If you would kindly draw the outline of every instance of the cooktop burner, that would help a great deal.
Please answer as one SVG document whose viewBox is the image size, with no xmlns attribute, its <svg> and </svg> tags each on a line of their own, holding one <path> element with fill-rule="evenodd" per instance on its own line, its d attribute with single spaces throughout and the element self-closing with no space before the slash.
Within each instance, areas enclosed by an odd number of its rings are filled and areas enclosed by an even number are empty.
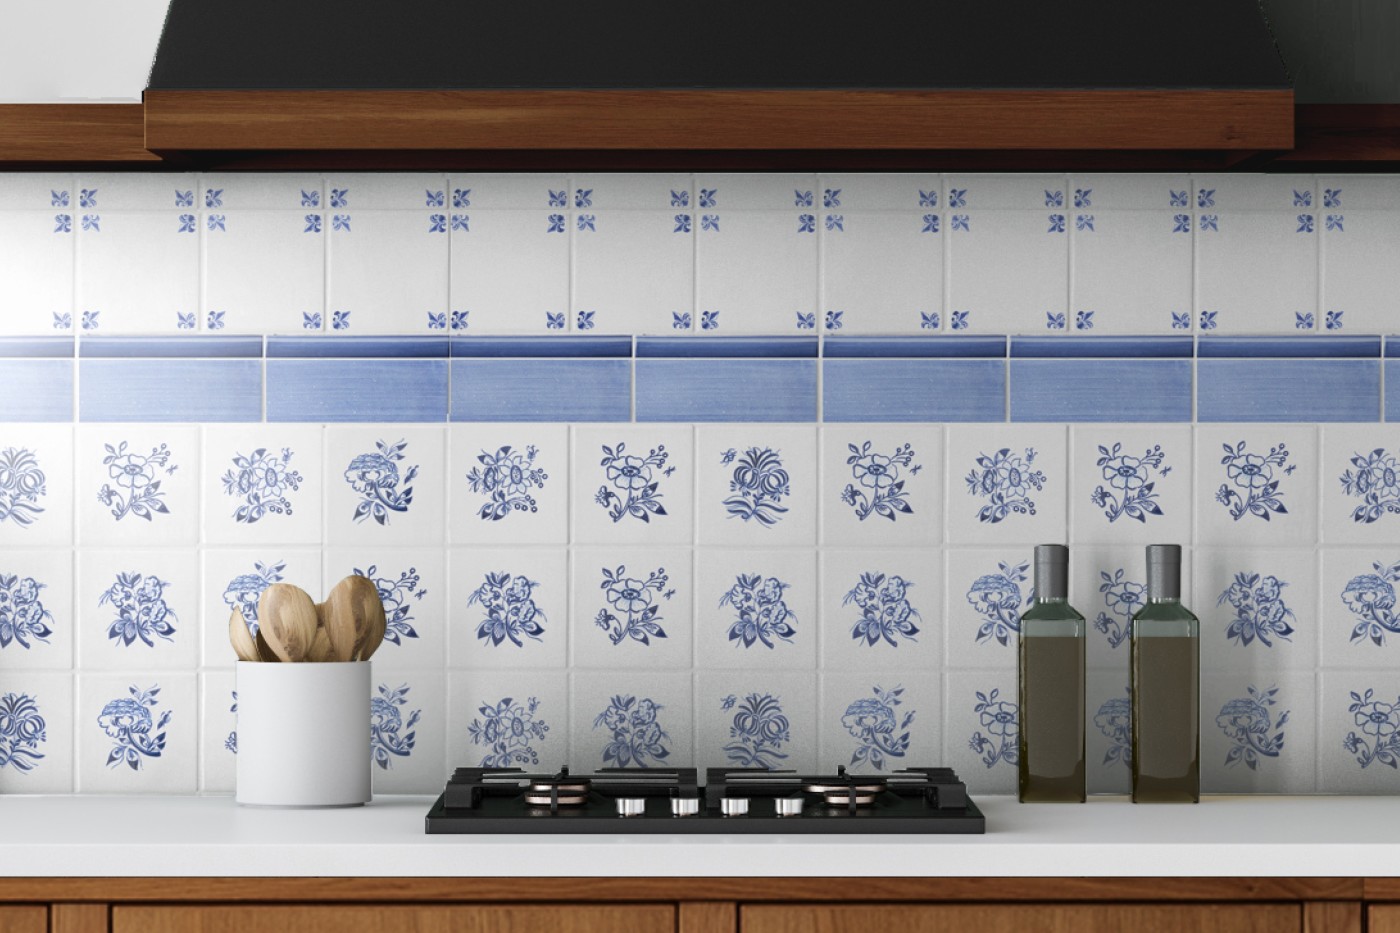
<svg viewBox="0 0 1400 933">
<path fill-rule="evenodd" d="M 758 769 L 708 768 L 702 785 L 694 768 L 640 768 L 602 769 L 594 773 L 531 773 L 513 768 L 457 768 L 426 818 L 427 834 L 464 833 L 984 833 L 985 819 L 954 772 L 946 768 L 910 768 L 879 775 L 851 775 L 841 766 L 835 774 L 819 775 Z"/>
</svg>

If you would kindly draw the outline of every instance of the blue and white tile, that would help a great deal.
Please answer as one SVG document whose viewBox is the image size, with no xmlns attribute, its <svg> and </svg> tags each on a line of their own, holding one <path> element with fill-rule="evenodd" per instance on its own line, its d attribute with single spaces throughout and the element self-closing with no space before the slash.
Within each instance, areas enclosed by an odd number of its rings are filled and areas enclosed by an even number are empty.
<svg viewBox="0 0 1400 933">
<path fill-rule="evenodd" d="M 14 671 L 68 669 L 72 667 L 76 625 L 73 603 L 73 552 L 67 549 L 30 549 L 10 548 L 0 550 L 0 667 L 7 679 Z"/>
<path fill-rule="evenodd" d="M 75 721 L 77 760 L 76 769 L 77 791 L 86 794 L 194 794 L 197 788 L 199 714 L 195 673 L 130 669 L 121 673 L 87 674 L 79 678 Z"/>
<path fill-rule="evenodd" d="M 1395 763 L 1400 760 L 1400 676 L 1393 667 L 1340 671 L 1323 671 L 1318 675 L 1317 760 L 1317 788 L 1319 792 L 1333 794 L 1394 794 L 1400 791 L 1400 772 Z"/>
<path fill-rule="evenodd" d="M 198 665 L 200 637 L 199 556 L 195 548 L 180 549 L 84 549 L 78 553 L 75 594 L 76 602 L 78 663 L 82 669 L 100 671 L 195 669 Z M 225 623 L 224 639 L 229 631 Z"/>
<path fill-rule="evenodd" d="M 450 233 L 451 253 L 450 314 L 429 319 L 430 329 L 458 334 L 508 334 L 557 332 L 567 329 L 570 292 L 570 213 L 562 208 L 550 210 L 542 209 L 522 210 L 465 210 L 452 214 L 455 219 Z"/>
<path fill-rule="evenodd" d="M 818 490 L 817 429 L 815 425 L 704 425 L 697 431 L 698 485 L 698 543 L 749 546 L 788 545 L 810 546 L 816 539 Z"/>
<path fill-rule="evenodd" d="M 1216 545 L 1302 546 L 1316 543 L 1318 536 L 1318 490 L 1319 474 L 1318 431 L 1316 425 L 1204 425 L 1196 429 L 1196 539 Z"/>
<path fill-rule="evenodd" d="M 569 689 L 567 673 L 561 670 L 501 670 L 450 671 L 447 676 L 447 759 L 455 766 L 482 767 L 514 767 L 529 771 L 553 772 L 569 763 Z"/>
<path fill-rule="evenodd" d="M 0 211 L 35 209 L 72 209 L 78 205 L 77 178 L 71 174 L 63 173 L 15 172 L 2 172 L 0 176 Z"/>
<path fill-rule="evenodd" d="M 696 175 L 694 181 L 695 207 L 697 211 L 739 211 L 820 210 L 824 204 L 818 176 L 802 173 L 705 173 Z"/>
<path fill-rule="evenodd" d="M 6 309 L 5 333 L 45 335 L 73 332 L 73 295 L 75 240 L 74 230 L 80 225 L 74 179 L 71 175 L 0 174 L 0 275 L 0 306 Z"/>
<path fill-rule="evenodd" d="M 1209 794 L 1270 793 L 1281 794 L 1304 794 L 1316 791 L 1316 677 L 1311 671 L 1281 673 L 1262 679 L 1241 674 L 1204 674 L 1201 679 L 1200 763 L 1202 792 Z"/>
<path fill-rule="evenodd" d="M 74 451 L 73 428 L 69 425 L 9 424 L 0 426 L 0 500 L 0 547 L 67 546 L 73 544 L 73 471 Z"/>
<path fill-rule="evenodd" d="M 161 425 L 83 425 L 77 429 L 77 474 L 78 539 L 84 545 L 113 546 L 165 546 L 197 544 L 200 536 L 199 474 L 200 437 L 197 425 Z"/>
<path fill-rule="evenodd" d="M 443 476 L 446 460 L 446 428 L 438 426 L 413 427 L 401 425 L 328 426 L 325 430 L 327 467 L 326 488 L 326 540 L 349 544 L 381 546 L 440 545 L 445 542 L 445 486 Z"/>
<path fill-rule="evenodd" d="M 76 293 L 74 322 L 80 332 L 90 334 L 125 334 L 178 333 L 189 330 L 190 318 L 200 307 L 199 285 L 200 250 L 199 215 L 192 211 L 112 211 L 96 208 L 74 214 L 74 223 L 77 239 Z"/>
<path fill-rule="evenodd" d="M 572 206 L 569 178 L 561 174 L 533 173 L 480 173 L 449 176 L 446 206 L 458 211 L 467 209 L 490 210 L 568 209 Z"/>
<path fill-rule="evenodd" d="M 576 426 L 573 430 L 573 472 L 571 486 L 573 541 L 586 544 L 631 545 L 691 544 L 693 535 L 695 478 L 693 429 L 688 425 L 657 425 Z"/>
<path fill-rule="evenodd" d="M 170 174 L 158 172 L 83 173 L 75 179 L 71 207 L 79 211 L 131 211 L 173 209 L 186 210 L 201 207 L 199 177 L 191 173 Z"/>
<path fill-rule="evenodd" d="M 1029 544 L 1066 540 L 1067 523 L 1067 432 L 1063 425 L 958 425 L 948 429 L 948 474 L 947 533 L 949 542 L 984 545 Z"/>
<path fill-rule="evenodd" d="M 816 554 L 808 549 L 750 550 L 724 548 L 700 551 L 696 571 L 696 666 L 702 669 L 742 669 L 758 670 L 815 669 L 820 626 L 817 607 Z"/>
<path fill-rule="evenodd" d="M 1086 657 L 1089 668 L 1115 672 L 1126 679 L 1130 664 L 1131 619 L 1146 603 L 1146 547 L 1076 546 L 1069 557 L 1070 602 L 1086 619 Z M 1181 570 L 1181 596 L 1187 608 L 1197 612 L 1192 589 L 1192 549 L 1184 546 Z"/>
<path fill-rule="evenodd" d="M 0 731 L 0 794 L 72 793 L 74 786 L 73 750 L 74 746 L 74 677 L 67 673 L 6 672 L 4 685 L 0 689 L 0 709 L 5 710 Z"/>
<path fill-rule="evenodd" d="M 1018 782 L 1018 751 L 1020 716 L 1015 668 L 1009 671 L 951 671 L 944 674 L 944 721 L 942 766 L 953 768 L 965 783 L 970 795 L 1016 794 Z"/>
<path fill-rule="evenodd" d="M 858 211 L 938 211 L 944 207 L 942 178 L 938 174 L 924 173 L 842 173 L 821 176 L 812 198 L 813 205 L 829 211 L 853 210 Z"/>
<path fill-rule="evenodd" d="M 1029 547 L 1013 547 L 995 550 L 961 549 L 946 551 L 944 627 L 945 632 L 944 667 L 951 669 L 973 669 L 1012 673 L 1016 672 L 1021 614 L 1031 606 L 1034 594 L 1033 549 Z"/>
<path fill-rule="evenodd" d="M 323 595 L 316 599 L 323 600 L 337 582 L 350 575 L 364 576 L 374 582 L 386 612 L 387 626 L 383 643 L 373 658 L 378 663 L 392 670 L 418 670 L 443 666 L 447 651 L 448 581 L 446 570 L 446 552 L 439 548 L 400 549 L 376 547 L 337 548 L 326 548 Z"/>
<path fill-rule="evenodd" d="M 564 544 L 568 541 L 569 453 L 569 428 L 561 424 L 455 424 L 449 428 L 448 498 L 450 503 L 449 538 L 454 545 Z"/>
<path fill-rule="evenodd" d="M 824 212 L 820 231 L 822 284 L 819 325 L 828 333 L 913 333 L 939 330 L 943 317 L 943 217 L 934 209 L 879 213 L 836 209 Z"/>
<path fill-rule="evenodd" d="M 874 674 L 825 672 L 821 677 L 821 697 L 818 715 L 819 768 L 830 769 L 842 764 L 855 773 L 888 773 L 910 767 L 919 767 L 942 758 L 942 677 L 922 667 Z"/>
<path fill-rule="evenodd" d="M 942 668 L 943 557 L 934 549 L 862 550 L 825 549 L 820 555 L 821 565 L 821 665 L 824 669 L 845 671 L 934 670 Z"/>
<path fill-rule="evenodd" d="M 504 669 L 566 667 L 568 655 L 568 554 L 562 549 L 493 548 L 489 549 L 453 549 L 449 553 L 448 665 L 457 668 Z"/>
<path fill-rule="evenodd" d="M 1147 544 L 1161 541 L 1184 542 L 1191 541 L 1193 451 L 1191 426 L 1093 426 L 1071 427 L 1072 484 L 1070 492 L 1070 539 L 1075 543 Z"/>
<path fill-rule="evenodd" d="M 204 542 L 217 545 L 318 544 L 322 541 L 322 427 L 314 425 L 290 424 L 232 426 L 210 425 L 204 428 L 203 458 Z"/>
<path fill-rule="evenodd" d="M 1330 545 L 1379 545 L 1395 542 L 1400 535 L 1400 427 L 1392 425 L 1337 425 L 1323 427 L 1321 467 L 1322 499 L 1322 539 Z"/>
<path fill-rule="evenodd" d="M 1393 542 L 1361 548 L 1325 548 L 1320 552 L 1321 628 L 1319 665 L 1329 669 L 1394 669 L 1400 662 L 1400 617 L 1396 613 L 1396 590 L 1400 583 L 1400 543 Z"/>
<path fill-rule="evenodd" d="M 1131 789 L 1131 733 L 1132 711 L 1127 666 L 1120 672 L 1088 671 L 1086 677 L 1086 727 L 1085 738 L 1087 791 L 1091 794 L 1128 794 Z"/>
<path fill-rule="evenodd" d="M 201 715 L 199 743 L 200 747 L 199 790 L 207 794 L 231 794 L 236 790 L 237 737 L 237 700 L 235 676 L 232 671 L 203 671 L 199 676 Z"/>
<path fill-rule="evenodd" d="M 1177 333 L 1191 330 L 1193 294 L 1192 216 L 1189 210 L 1168 208 L 1171 193 L 1164 184 L 1157 210 L 1100 210 L 1089 207 L 1074 211 L 1071 239 L 1070 313 L 1064 319 L 1048 316 L 1043 324 L 1045 331 L 1121 334 Z"/>
<path fill-rule="evenodd" d="M 1320 200 L 1321 264 L 1321 329 L 1357 333 L 1385 333 L 1393 331 L 1395 324 L 1393 297 L 1400 289 L 1400 269 L 1391 259 L 1400 252 L 1400 176 L 1335 176 L 1318 178 L 1317 189 Z"/>
<path fill-rule="evenodd" d="M 572 175 L 568 207 L 577 212 L 584 213 L 601 210 L 691 209 L 698 206 L 714 206 L 715 194 L 711 192 L 706 205 L 695 204 L 691 176 L 680 173 L 585 173 Z"/>
<path fill-rule="evenodd" d="M 1191 607 L 1200 620 L 1201 656 L 1204 671 L 1248 673 L 1267 678 L 1283 670 L 1313 670 L 1317 664 L 1320 621 L 1318 615 L 1318 565 L 1314 551 L 1299 549 L 1234 548 L 1230 549 L 1197 548 L 1194 555 L 1194 589 Z"/>
<path fill-rule="evenodd" d="M 694 644 L 692 551 L 683 548 L 613 549 L 576 549 L 572 554 L 570 633 L 572 668 L 649 669 L 690 669 Z"/>
<path fill-rule="evenodd" d="M 321 550 L 307 548 L 296 548 L 271 545 L 252 549 L 206 548 L 202 550 L 201 625 L 204 634 L 202 668 L 231 668 L 237 659 L 229 642 L 229 624 L 232 611 L 237 607 L 251 626 L 258 623 L 258 602 L 263 591 L 273 583 L 287 583 L 303 589 L 317 602 L 322 601 L 329 588 L 323 586 Z"/>
<path fill-rule="evenodd" d="M 703 671 L 696 676 L 695 711 L 697 726 L 696 760 L 706 766 L 744 767 L 809 772 L 819 768 L 834 770 L 834 763 L 819 761 L 817 715 L 818 705 L 816 675 L 812 672 L 746 671 Z"/>
<path fill-rule="evenodd" d="M 941 427 L 928 425 L 830 425 L 821 427 L 821 472 L 820 481 L 821 539 L 826 545 L 936 546 L 942 542 L 943 506 L 943 433 Z"/>
<path fill-rule="evenodd" d="M 571 700 L 572 719 L 570 740 L 571 766 L 581 770 L 609 767 L 704 767 L 717 759 L 695 754 L 694 720 L 690 674 L 682 675 L 623 671 L 606 673 L 574 673 Z"/>
<path fill-rule="evenodd" d="M 445 674 L 439 671 L 401 671 L 376 653 L 372 680 L 370 722 L 371 767 L 373 792 L 377 794 L 436 794 L 449 771 L 446 753 L 446 718 L 448 713 Z"/>
</svg>

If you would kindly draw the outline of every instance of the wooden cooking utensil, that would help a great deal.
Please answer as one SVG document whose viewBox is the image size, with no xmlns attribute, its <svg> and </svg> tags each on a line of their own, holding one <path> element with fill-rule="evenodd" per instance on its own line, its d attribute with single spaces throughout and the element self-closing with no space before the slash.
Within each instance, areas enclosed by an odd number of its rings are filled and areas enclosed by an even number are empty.
<svg viewBox="0 0 1400 933">
<path fill-rule="evenodd" d="M 314 662 L 326 662 L 335 660 L 333 649 L 330 642 L 326 624 L 327 607 L 325 603 L 317 603 L 315 607 L 318 620 L 318 626 L 307 660 Z"/>
<path fill-rule="evenodd" d="M 376 611 L 372 612 L 368 627 L 366 638 L 357 656 L 357 660 L 364 661 L 369 660 L 383 641 L 387 626 L 387 619 L 382 603 L 376 590 L 374 607 L 378 607 Z"/>
<path fill-rule="evenodd" d="M 367 648 L 371 655 L 382 638 L 387 623 L 382 602 L 373 581 L 358 575 L 344 577 L 332 590 L 326 600 L 325 620 L 327 633 L 337 661 L 364 660 Z M 376 639 L 373 647 L 368 647 L 372 638 Z"/>
<path fill-rule="evenodd" d="M 260 628 L 255 638 L 255 643 L 259 661 L 266 662 L 278 662 L 281 660 L 274 652 L 268 643 L 260 626 Z"/>
<path fill-rule="evenodd" d="M 230 640 L 235 653 L 239 660 L 250 662 L 260 661 L 257 644 L 240 609 L 234 608 L 229 620 Z"/>
<path fill-rule="evenodd" d="M 259 600 L 259 620 L 260 632 L 277 657 L 284 661 L 297 662 L 306 660 L 316 636 L 317 616 L 314 603 L 303 590 L 290 584 L 276 583 L 264 590 Z"/>
</svg>

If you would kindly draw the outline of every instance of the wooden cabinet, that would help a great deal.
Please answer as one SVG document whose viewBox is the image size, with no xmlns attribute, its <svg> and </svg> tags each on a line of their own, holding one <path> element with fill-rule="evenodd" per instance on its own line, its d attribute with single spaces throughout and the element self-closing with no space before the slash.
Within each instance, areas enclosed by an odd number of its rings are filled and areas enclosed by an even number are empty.
<svg viewBox="0 0 1400 933">
<path fill-rule="evenodd" d="M 48 909 L 43 906 L 0 906 L 0 933 L 48 933 Z"/>
<path fill-rule="evenodd" d="M 112 912 L 111 933 L 323 933 L 676 933 L 676 908 L 672 905 L 558 905 L 469 905 L 435 906 L 402 905 L 284 906 L 116 906 Z"/>
<path fill-rule="evenodd" d="M 1367 930 L 1371 933 L 1400 933 L 1400 905 L 1374 905 L 1369 907 Z"/>
<path fill-rule="evenodd" d="M 1189 905 L 1143 904 L 1123 905 L 986 904 L 980 905 L 835 905 L 829 906 L 775 905 L 745 906 L 739 911 L 743 933 L 863 933 L 876 929 L 885 933 L 1033 933 L 1213 933 L 1299 933 L 1302 929 L 1302 908 L 1298 905 Z"/>
</svg>

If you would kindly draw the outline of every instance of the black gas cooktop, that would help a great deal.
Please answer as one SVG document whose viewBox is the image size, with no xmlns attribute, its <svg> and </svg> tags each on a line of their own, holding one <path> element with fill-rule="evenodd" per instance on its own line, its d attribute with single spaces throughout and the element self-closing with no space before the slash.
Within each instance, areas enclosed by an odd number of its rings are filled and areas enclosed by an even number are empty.
<svg viewBox="0 0 1400 933">
<path fill-rule="evenodd" d="M 526 772 L 515 768 L 457 768 L 425 819 L 427 834 L 606 833 L 828 833 L 919 834 L 984 833 L 985 819 L 954 772 L 946 768 L 911 768 L 878 775 L 854 775 L 839 767 L 835 774 L 819 775 L 757 769 L 710 768 L 701 784 L 696 769 L 603 769 L 590 774 Z"/>
</svg>

